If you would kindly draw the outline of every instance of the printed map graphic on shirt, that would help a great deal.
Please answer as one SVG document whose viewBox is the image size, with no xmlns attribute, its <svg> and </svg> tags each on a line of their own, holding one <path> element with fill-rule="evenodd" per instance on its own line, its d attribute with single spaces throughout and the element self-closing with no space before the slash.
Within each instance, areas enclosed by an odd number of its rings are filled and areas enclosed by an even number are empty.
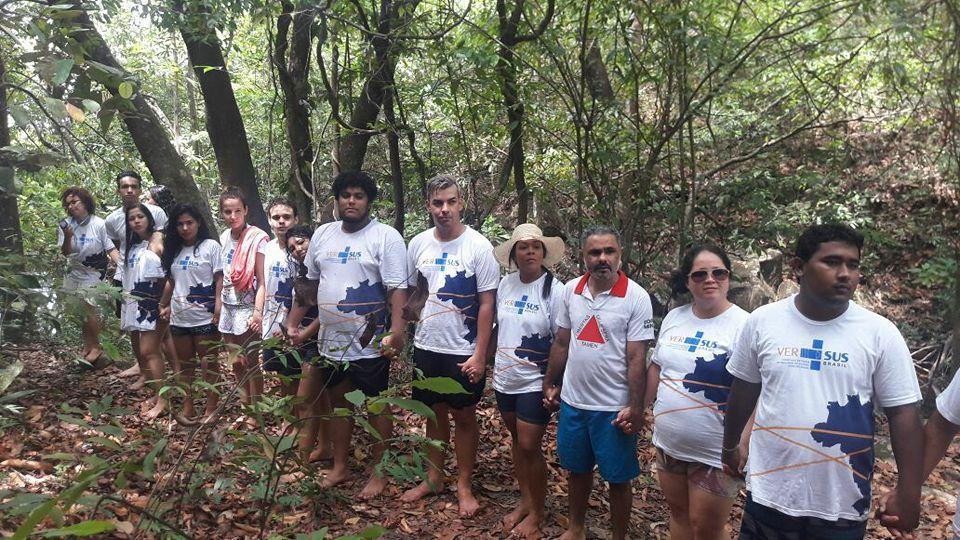
<svg viewBox="0 0 960 540">
<path fill-rule="evenodd" d="M 463 336 L 466 341 L 474 344 L 477 334 L 477 319 L 479 308 L 477 296 L 477 280 L 475 275 L 466 278 L 466 271 L 461 271 L 453 275 L 445 276 L 445 284 L 436 293 L 438 299 L 442 302 L 451 302 L 461 314 L 465 325 L 468 332 Z"/>
<path fill-rule="evenodd" d="M 725 352 L 720 354 L 713 354 L 713 361 L 708 361 L 701 357 L 696 358 L 694 371 L 684 375 L 683 387 L 691 392 L 703 392 L 705 398 L 717 404 L 717 410 L 725 411 L 730 389 L 733 382 L 733 377 L 725 368 L 730 355 Z"/>
<path fill-rule="evenodd" d="M 293 283 L 293 277 L 288 277 L 279 281 L 277 287 L 277 291 L 274 298 L 289 311 L 292 307 Z"/>
<path fill-rule="evenodd" d="M 198 304 L 204 307 L 209 313 L 213 313 L 215 308 L 215 300 L 214 298 L 215 288 L 214 284 L 205 285 L 201 283 L 189 287 L 189 293 L 186 297 L 187 302 Z"/>
<path fill-rule="evenodd" d="M 156 322 L 159 312 L 159 300 L 160 290 L 162 283 L 154 280 L 143 282 L 135 282 L 130 294 L 136 298 L 138 311 L 137 322 Z"/>
<path fill-rule="evenodd" d="M 521 337 L 521 344 L 514 351 L 517 358 L 523 359 L 537 364 L 542 375 L 546 373 L 547 363 L 550 348 L 552 344 L 552 338 L 548 337 L 542 337 L 539 333 L 535 333 L 531 336 L 525 335 Z"/>
<path fill-rule="evenodd" d="M 839 445 L 841 451 L 848 456 L 849 463 L 853 470 L 851 474 L 862 497 L 852 505 L 861 515 L 869 508 L 871 499 L 870 482 L 874 460 L 873 441 L 873 402 L 861 403 L 859 395 L 847 395 L 847 405 L 841 405 L 837 402 L 829 402 L 827 421 L 815 425 L 815 430 L 828 430 L 832 432 L 815 431 L 811 434 L 814 440 L 827 448 Z M 844 434 L 860 434 L 866 437 L 854 437 Z"/>
<path fill-rule="evenodd" d="M 337 303 L 337 309 L 344 313 L 355 313 L 361 316 L 367 316 L 374 315 L 377 320 L 377 332 L 381 332 L 385 327 L 386 314 L 385 305 L 385 291 L 382 283 L 375 283 L 371 285 L 369 279 L 359 282 L 358 287 L 347 287 L 345 299 Z"/>
</svg>

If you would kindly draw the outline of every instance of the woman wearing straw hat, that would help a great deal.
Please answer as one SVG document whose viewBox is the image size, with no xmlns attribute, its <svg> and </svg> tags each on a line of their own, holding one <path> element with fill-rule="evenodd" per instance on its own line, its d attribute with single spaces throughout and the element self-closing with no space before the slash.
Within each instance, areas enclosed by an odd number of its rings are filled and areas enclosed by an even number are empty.
<svg viewBox="0 0 960 540">
<path fill-rule="evenodd" d="M 544 236 L 540 228 L 528 223 L 518 226 L 508 241 L 496 247 L 494 254 L 499 263 L 512 272 L 501 281 L 497 293 L 497 343 L 493 381 L 498 407 L 512 438 L 512 452 L 515 475 L 520 487 L 521 501 L 515 510 L 503 518 L 504 531 L 519 537 L 539 536 L 539 528 L 544 516 L 544 505 L 546 490 L 546 466 L 542 450 L 542 440 L 551 414 L 542 406 L 542 382 L 555 330 L 555 314 L 561 301 L 562 285 L 554 287 L 554 276 L 548 269 L 564 258 L 565 244 L 561 238 Z"/>
</svg>

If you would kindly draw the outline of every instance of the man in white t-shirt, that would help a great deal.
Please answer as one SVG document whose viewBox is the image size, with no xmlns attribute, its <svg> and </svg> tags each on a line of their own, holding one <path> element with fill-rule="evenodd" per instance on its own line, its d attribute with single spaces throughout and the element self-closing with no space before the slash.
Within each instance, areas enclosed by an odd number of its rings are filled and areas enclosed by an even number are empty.
<svg viewBox="0 0 960 540">
<path fill-rule="evenodd" d="M 643 425 L 647 343 L 654 338 L 652 306 L 648 292 L 621 272 L 621 245 L 619 233 L 610 227 L 597 226 L 586 229 L 581 238 L 581 253 L 587 273 L 565 285 L 556 321 L 558 325 L 543 382 L 544 405 L 560 411 L 557 432 L 557 451 L 561 466 L 568 471 L 569 525 L 562 538 L 568 540 L 585 538 L 585 519 L 595 466 L 609 485 L 611 524 L 613 539 L 626 538 L 632 504 L 631 482 L 640 472 L 636 451 L 637 433 Z"/>
<path fill-rule="evenodd" d="M 888 417 L 891 441 L 899 473 L 897 487 L 886 508 L 899 519 L 896 526 L 908 532 L 918 524 L 922 452 L 922 429 L 916 404 L 921 398 L 911 355 L 894 323 L 850 301 L 859 281 L 863 235 L 843 224 L 827 224 L 809 227 L 798 239 L 795 258 L 790 262 L 800 286 L 798 294 L 755 310 L 745 323 L 727 369 L 734 376 L 725 421 L 722 460 L 726 471 L 737 475 L 740 461 L 738 446 L 746 421 L 757 408 L 746 469 L 748 496 L 740 532 L 740 539 L 862 539 L 870 507 L 874 452 L 874 408 L 882 408 Z"/>
<path fill-rule="evenodd" d="M 292 304 L 293 289 L 296 267 L 288 255 L 286 247 L 286 234 L 289 229 L 298 224 L 299 219 L 296 206 L 285 198 L 277 198 L 270 201 L 266 208 L 269 224 L 275 237 L 265 245 L 264 262 L 264 278 L 266 294 L 263 312 L 262 327 L 262 339 L 277 341 L 283 337 L 283 327 Z M 300 362 L 293 354 L 285 353 L 278 343 L 276 347 L 262 349 L 262 366 L 264 371 L 279 373 L 283 378 L 279 386 L 280 396 L 296 396 L 301 370 Z"/>
<path fill-rule="evenodd" d="M 107 235 L 111 239 L 121 255 L 120 260 L 126 252 L 126 211 L 139 204 L 142 193 L 142 178 L 137 172 L 128 170 L 119 172 L 115 179 L 117 187 L 117 193 L 121 199 L 122 205 L 108 214 L 105 219 L 105 227 Z M 158 253 L 161 252 L 163 231 L 167 223 L 167 215 L 162 208 L 150 204 L 144 203 L 153 216 L 155 223 L 155 231 L 150 243 L 151 249 Z M 146 380 L 140 375 L 139 361 L 129 368 L 119 374 L 124 377 L 140 376 L 139 380 L 134 384 L 135 388 L 142 387 Z M 113 284 L 120 288 L 124 270 L 122 264 L 117 264 L 113 277 Z M 117 316 L 120 317 L 120 301 L 117 305 Z M 133 353 L 138 354 L 136 346 Z"/>
<path fill-rule="evenodd" d="M 427 421 L 427 437 L 447 443 L 450 437 L 449 414 L 454 420 L 454 441 L 458 468 L 457 491 L 460 516 L 474 516 L 481 509 L 471 487 L 479 435 L 476 408 L 485 387 L 486 359 L 491 336 L 497 287 L 499 283 L 499 265 L 494 257 L 492 244 L 479 233 L 461 222 L 463 207 L 462 192 L 455 177 L 440 175 L 430 180 L 426 188 L 427 208 L 436 226 L 415 236 L 408 247 L 408 271 L 409 285 L 418 289 L 411 293 L 411 298 L 425 294 L 425 303 L 419 313 L 407 313 L 418 320 L 414 341 L 414 365 L 426 378 L 447 377 L 458 381 L 468 393 L 440 394 L 414 385 L 413 398 L 430 406 L 436 415 L 436 421 Z M 443 485 L 443 453 L 441 447 L 430 445 L 428 449 L 428 479 L 405 493 L 401 499 L 410 502 L 440 491 Z"/>
<path fill-rule="evenodd" d="M 347 171 L 339 174 L 333 181 L 332 190 L 340 220 L 322 225 L 313 234 L 304 261 L 308 279 L 316 281 L 318 317 L 322 330 L 317 343 L 332 407 L 351 408 L 345 394 L 358 389 L 367 397 L 376 397 L 388 388 L 391 357 L 404 347 L 406 325 L 401 311 L 406 301 L 406 252 L 402 236 L 391 226 L 379 222 L 369 214 L 378 195 L 377 183 L 364 171 Z M 348 458 L 352 454 L 350 444 L 354 423 L 351 417 L 331 418 L 329 431 L 333 449 L 333 466 L 322 483 L 327 488 L 349 479 Z M 373 445 L 370 457 L 370 476 L 360 495 L 360 499 L 371 499 L 381 494 L 388 480 L 377 469 L 392 435 L 392 423 L 388 415 L 370 414 L 368 420 L 381 436 Z"/>
</svg>

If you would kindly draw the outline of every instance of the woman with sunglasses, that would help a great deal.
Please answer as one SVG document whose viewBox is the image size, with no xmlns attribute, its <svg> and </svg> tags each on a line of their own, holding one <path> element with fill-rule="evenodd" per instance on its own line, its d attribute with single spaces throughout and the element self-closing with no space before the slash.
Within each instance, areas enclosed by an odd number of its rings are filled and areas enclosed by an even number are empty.
<svg viewBox="0 0 960 540">
<path fill-rule="evenodd" d="M 733 345 L 748 314 L 728 300 L 731 262 L 725 252 L 717 246 L 705 244 L 695 246 L 686 252 L 679 268 L 671 274 L 671 287 L 674 298 L 689 292 L 693 302 L 673 309 L 664 319 L 647 376 L 647 402 L 655 400 L 653 441 L 657 454 L 657 468 L 660 485 L 670 510 L 670 537 L 698 540 L 729 538 L 729 533 L 725 530 L 731 508 L 742 485 L 742 481 L 723 472 L 720 459 L 722 444 L 724 412 L 733 377 L 725 370 Z"/>
</svg>

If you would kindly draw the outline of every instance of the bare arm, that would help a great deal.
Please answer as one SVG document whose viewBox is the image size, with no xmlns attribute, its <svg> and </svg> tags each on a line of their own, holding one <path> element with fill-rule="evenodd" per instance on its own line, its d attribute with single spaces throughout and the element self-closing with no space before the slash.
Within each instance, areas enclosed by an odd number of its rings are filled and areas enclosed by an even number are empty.
<svg viewBox="0 0 960 540">
<path fill-rule="evenodd" d="M 952 423 L 944 418 L 938 411 L 934 411 L 924 429 L 924 448 L 922 474 L 921 478 L 924 483 L 937 465 L 945 455 L 953 439 L 960 430 L 960 426 Z"/>
<path fill-rule="evenodd" d="M 169 320 L 171 315 L 170 308 L 174 285 L 173 280 L 167 277 L 159 303 L 161 319 Z"/>
<path fill-rule="evenodd" d="M 762 388 L 761 383 L 752 383 L 735 377 L 729 394 L 727 409 L 724 421 L 724 434 L 722 446 L 722 460 L 727 474 L 738 475 L 742 472 L 742 462 L 739 447 L 744 430 L 756 407 Z"/>
<path fill-rule="evenodd" d="M 214 303 L 214 312 L 211 323 L 214 325 L 218 324 L 222 306 L 222 288 L 223 276 L 222 272 L 216 272 L 214 275 L 215 284 Z"/>
<path fill-rule="evenodd" d="M 385 336 L 381 342 L 381 348 L 384 354 L 393 357 L 398 356 L 403 350 L 406 338 L 406 333 L 407 321 L 403 315 L 403 310 L 408 298 L 407 289 L 395 289 L 388 290 L 387 295 L 391 316 L 391 326 L 389 330 L 389 335 Z"/>
<path fill-rule="evenodd" d="M 647 368 L 646 363 L 646 353 L 649 343 L 645 341 L 628 341 L 626 345 L 628 390 L 628 406 L 620 411 L 614 421 L 614 425 L 621 428 L 623 432 L 629 435 L 637 433 L 643 426 L 644 412 Z"/>
<path fill-rule="evenodd" d="M 62 255 L 67 256 L 71 254 L 72 250 L 73 229 L 68 224 L 65 228 L 61 229 L 63 233 L 63 240 L 60 246 Z"/>
<path fill-rule="evenodd" d="M 916 404 L 909 404 L 884 409 L 888 418 L 892 450 L 897 464 L 898 478 L 893 497 L 886 501 L 886 511 L 897 517 L 896 528 L 906 532 L 918 527 L 919 522 L 921 486 L 924 478 L 922 474 L 925 463 L 925 454 L 924 445 L 916 444 L 925 436 Z"/>
<path fill-rule="evenodd" d="M 647 369 L 646 380 L 646 389 L 644 395 L 644 401 L 643 405 L 644 411 L 655 402 L 659 385 L 659 381 L 661 372 L 661 367 L 652 361 Z"/>
<path fill-rule="evenodd" d="M 556 409 L 559 405 L 559 401 L 560 387 L 567 362 L 571 332 L 568 328 L 560 327 L 555 334 L 553 343 L 549 354 L 547 371 L 543 380 L 543 384 L 544 406 L 550 409 Z"/>
</svg>

